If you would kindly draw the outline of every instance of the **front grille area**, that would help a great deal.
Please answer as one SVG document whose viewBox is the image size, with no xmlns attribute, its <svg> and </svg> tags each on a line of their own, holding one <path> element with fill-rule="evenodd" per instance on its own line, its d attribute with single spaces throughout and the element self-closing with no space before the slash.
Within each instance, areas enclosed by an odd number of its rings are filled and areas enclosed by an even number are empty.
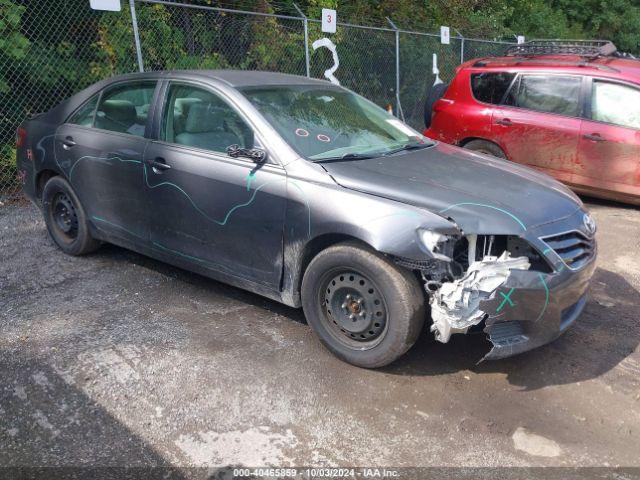
<svg viewBox="0 0 640 480">
<path fill-rule="evenodd" d="M 545 237 L 541 239 L 561 257 L 567 266 L 572 269 L 579 269 L 591 260 L 595 254 L 596 247 L 594 238 L 589 238 L 580 232 L 576 231 L 572 231 L 566 233 Z"/>
</svg>

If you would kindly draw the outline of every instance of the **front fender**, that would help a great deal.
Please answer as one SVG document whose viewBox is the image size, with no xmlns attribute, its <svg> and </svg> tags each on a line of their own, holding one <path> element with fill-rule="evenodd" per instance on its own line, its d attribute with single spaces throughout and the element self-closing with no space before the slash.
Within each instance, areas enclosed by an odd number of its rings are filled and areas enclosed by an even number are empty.
<svg viewBox="0 0 640 480">
<path fill-rule="evenodd" d="M 293 306 L 299 306 L 299 290 L 304 269 L 318 249 L 342 239 L 357 239 L 382 253 L 413 260 L 422 261 L 433 258 L 433 254 L 419 241 L 419 230 L 426 229 L 445 234 L 460 235 L 460 231 L 454 223 L 430 211 L 384 198 L 344 188 L 332 182 L 314 182 L 288 178 L 288 199 L 283 248 L 284 262 L 282 289 L 284 302 Z"/>
</svg>

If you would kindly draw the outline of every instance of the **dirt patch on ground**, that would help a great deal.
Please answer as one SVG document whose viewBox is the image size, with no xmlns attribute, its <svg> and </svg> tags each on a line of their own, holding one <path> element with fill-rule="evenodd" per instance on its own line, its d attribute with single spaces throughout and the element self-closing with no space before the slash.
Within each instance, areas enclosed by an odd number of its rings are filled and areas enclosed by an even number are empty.
<svg viewBox="0 0 640 480">
<path fill-rule="evenodd" d="M 401 361 L 381 371 L 365 371 L 340 362 L 324 349 L 306 325 L 301 312 L 112 246 L 84 258 L 68 257 L 52 246 L 36 208 L 19 204 L 0 207 L 0 367 L 3 379 L 0 389 L 0 465 L 222 465 L 248 462 L 279 465 L 420 466 L 472 465 L 639 466 L 640 422 L 640 292 L 640 210 L 606 203 L 589 204 L 599 226 L 599 265 L 586 311 L 566 335 L 550 345 L 515 358 L 476 365 L 489 346 L 482 336 L 454 336 L 448 345 L 439 344 L 425 331 L 417 345 Z"/>
</svg>

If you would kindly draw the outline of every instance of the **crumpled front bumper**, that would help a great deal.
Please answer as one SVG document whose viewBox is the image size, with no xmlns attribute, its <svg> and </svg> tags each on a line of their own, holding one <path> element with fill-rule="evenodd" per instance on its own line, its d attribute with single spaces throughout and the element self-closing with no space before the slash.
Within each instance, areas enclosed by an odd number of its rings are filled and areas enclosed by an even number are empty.
<svg viewBox="0 0 640 480">
<path fill-rule="evenodd" d="M 480 308 L 490 316 L 486 317 L 484 330 L 494 346 L 484 359 L 499 359 L 518 354 L 548 343 L 560 336 L 579 316 L 586 304 L 589 282 L 595 270 L 596 262 L 596 255 L 578 271 L 567 268 L 549 274 L 533 271 L 521 271 L 513 270 L 505 283 L 497 290 L 492 298 L 481 302 Z"/>
</svg>

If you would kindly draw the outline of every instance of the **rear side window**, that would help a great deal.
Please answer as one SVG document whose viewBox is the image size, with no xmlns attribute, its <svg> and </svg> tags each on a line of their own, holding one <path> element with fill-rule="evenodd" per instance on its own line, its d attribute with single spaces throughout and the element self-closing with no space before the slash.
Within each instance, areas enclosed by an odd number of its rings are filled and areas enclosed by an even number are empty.
<svg viewBox="0 0 640 480">
<path fill-rule="evenodd" d="M 580 115 L 580 96 L 582 80 L 580 77 L 535 75 L 523 75 L 520 80 L 509 104 L 522 108 L 536 111 L 576 117 Z"/>
<path fill-rule="evenodd" d="M 471 83 L 473 95 L 478 101 L 491 104 L 500 104 L 516 74 L 504 72 L 490 72 L 488 73 L 479 73 L 471 75 Z"/>
<path fill-rule="evenodd" d="M 630 128 L 640 129 L 640 90 L 627 86 L 618 84 L 599 81 L 594 81 L 591 106 L 593 120 L 604 122 Z"/>
<path fill-rule="evenodd" d="M 143 137 L 150 106 L 154 93 L 156 82 L 135 82 L 113 88 L 103 94 L 96 113 L 95 122 L 96 128 L 139 136 Z"/>
<path fill-rule="evenodd" d="M 93 126 L 94 116 L 96 108 L 98 102 L 99 94 L 96 94 L 76 111 L 69 119 L 68 122 L 69 123 L 82 126 L 91 127 Z"/>
</svg>

